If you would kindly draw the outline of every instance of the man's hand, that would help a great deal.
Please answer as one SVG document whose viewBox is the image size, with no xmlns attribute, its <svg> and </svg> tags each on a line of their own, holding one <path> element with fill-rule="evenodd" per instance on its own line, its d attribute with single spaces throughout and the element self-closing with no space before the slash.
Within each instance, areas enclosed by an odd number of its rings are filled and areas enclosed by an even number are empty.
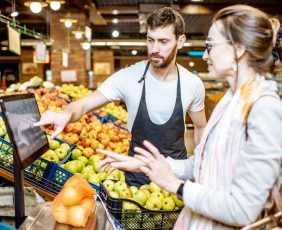
<svg viewBox="0 0 282 230">
<path fill-rule="evenodd" d="M 98 169 L 102 171 L 109 165 L 111 166 L 109 173 L 115 169 L 120 169 L 133 172 L 140 172 L 140 168 L 141 166 L 145 167 L 145 164 L 141 161 L 133 157 L 127 156 L 126 156 L 109 151 L 105 150 L 101 150 L 97 149 L 97 152 L 101 153 L 107 156 L 104 160 L 102 160 L 98 166 Z"/>
<path fill-rule="evenodd" d="M 55 130 L 53 134 L 51 135 L 51 139 L 55 138 L 56 136 L 62 132 L 64 128 L 70 120 L 71 118 L 71 113 L 63 111 L 58 112 L 46 111 L 38 122 L 34 123 L 34 126 L 42 126 L 42 127 L 44 130 L 46 125 L 54 124 L 55 126 Z"/>
</svg>

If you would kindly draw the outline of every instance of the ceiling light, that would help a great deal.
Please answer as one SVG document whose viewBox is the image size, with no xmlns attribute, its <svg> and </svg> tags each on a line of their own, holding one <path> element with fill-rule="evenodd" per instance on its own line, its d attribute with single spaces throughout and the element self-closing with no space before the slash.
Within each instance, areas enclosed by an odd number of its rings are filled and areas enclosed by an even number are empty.
<svg viewBox="0 0 282 230">
<path fill-rule="evenodd" d="M 84 50 L 88 50 L 91 46 L 92 45 L 88 42 L 85 42 L 81 43 L 82 47 Z"/>
<path fill-rule="evenodd" d="M 113 20 L 112 18 L 112 23 L 116 24 L 120 21 L 116 18 L 114 18 Z"/>
<path fill-rule="evenodd" d="M 50 8 L 55 11 L 60 9 L 61 5 L 62 4 L 63 4 L 66 2 L 62 0 L 46 0 L 46 2 L 50 4 Z"/>
<path fill-rule="evenodd" d="M 69 18 L 64 18 L 66 19 L 60 19 L 60 22 L 63 22 L 65 25 L 65 27 L 69 28 L 73 25 L 72 24 L 77 22 L 77 20 Z"/>
<path fill-rule="evenodd" d="M 24 5 L 30 8 L 30 10 L 34 13 L 40 13 L 43 7 L 46 7 L 48 4 L 44 2 L 40 1 L 27 1 L 29 2 L 25 2 Z"/>
<path fill-rule="evenodd" d="M 116 38 L 117 37 L 119 36 L 119 31 L 115 30 L 112 32 L 112 36 Z"/>
<path fill-rule="evenodd" d="M 77 39 L 81 39 L 84 33 L 85 35 L 85 32 L 84 31 L 76 30 L 77 31 L 72 31 L 72 34 L 74 34 L 76 38 Z"/>
<path fill-rule="evenodd" d="M 205 0 L 191 0 L 191 2 L 203 2 Z"/>
<path fill-rule="evenodd" d="M 113 15 L 117 15 L 118 14 L 118 10 L 113 10 L 112 13 Z"/>
<path fill-rule="evenodd" d="M 132 55 L 136 55 L 137 53 L 137 51 L 136 50 L 132 50 L 131 54 L 132 52 Z"/>
<path fill-rule="evenodd" d="M 13 11 L 10 15 L 12 16 L 10 17 L 16 17 L 20 14 L 16 11 L 14 13 Z"/>
<path fill-rule="evenodd" d="M 192 61 L 191 61 L 188 63 L 189 67 L 194 67 L 195 65 L 196 64 Z"/>
</svg>

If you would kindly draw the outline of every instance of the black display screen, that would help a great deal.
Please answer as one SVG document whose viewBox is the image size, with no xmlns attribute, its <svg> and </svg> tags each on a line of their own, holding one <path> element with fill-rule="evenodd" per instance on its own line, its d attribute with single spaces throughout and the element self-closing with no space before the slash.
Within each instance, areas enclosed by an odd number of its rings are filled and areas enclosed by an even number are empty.
<svg viewBox="0 0 282 230">
<path fill-rule="evenodd" d="M 37 105 L 36 100 L 33 94 L 25 94 L 21 95 L 17 95 L 4 97 L 1 98 L 1 106 L 5 123 L 8 131 L 9 137 L 14 148 L 14 152 L 16 153 L 18 161 L 22 168 L 26 167 L 45 152 L 48 148 L 48 141 L 45 132 L 39 127 L 33 125 L 35 122 L 40 120 L 40 114 Z"/>
</svg>

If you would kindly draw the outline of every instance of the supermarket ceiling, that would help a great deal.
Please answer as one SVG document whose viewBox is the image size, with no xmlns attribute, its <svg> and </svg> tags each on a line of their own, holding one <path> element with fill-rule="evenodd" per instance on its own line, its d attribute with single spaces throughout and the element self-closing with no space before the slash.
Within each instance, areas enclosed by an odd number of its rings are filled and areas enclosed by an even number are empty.
<svg viewBox="0 0 282 230">
<path fill-rule="evenodd" d="M 66 0 L 59 12 L 71 13 L 80 11 L 86 14 L 93 32 L 93 38 L 111 38 L 111 34 L 113 30 L 120 30 L 120 38 L 129 39 L 137 39 L 145 37 L 145 32 L 144 23 L 148 14 L 154 10 L 166 6 L 170 6 L 182 13 L 186 23 L 186 34 L 189 39 L 203 39 L 206 35 L 213 16 L 216 11 L 226 6 L 234 4 L 247 4 L 255 6 L 276 17 L 282 22 L 282 0 L 246 0 L 242 1 L 230 0 L 197 0 L 163 0 L 76 0 Z M 57 13 L 51 12 L 49 7 L 44 8 L 42 12 L 38 14 L 33 14 L 28 7 L 23 6 L 26 0 L 0 0 L 0 8 L 1 14 L 8 16 L 12 11 L 12 2 L 15 1 L 16 10 L 20 13 L 16 20 L 22 25 L 26 25 L 28 29 L 33 29 L 38 32 L 46 34 L 50 23 L 50 13 Z M 4 23 L 0 23 L 0 39 L 6 36 L 7 30 Z M 114 23 L 116 19 L 119 23 Z"/>
</svg>

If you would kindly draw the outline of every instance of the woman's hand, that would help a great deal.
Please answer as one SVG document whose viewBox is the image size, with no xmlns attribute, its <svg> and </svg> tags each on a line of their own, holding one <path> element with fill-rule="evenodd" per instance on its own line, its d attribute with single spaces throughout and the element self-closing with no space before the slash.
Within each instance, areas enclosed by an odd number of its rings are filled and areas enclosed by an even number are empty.
<svg viewBox="0 0 282 230">
<path fill-rule="evenodd" d="M 143 143 L 146 148 L 146 150 L 142 148 L 138 147 L 134 148 L 135 153 L 134 158 L 138 159 L 138 160 L 143 162 L 146 166 L 141 165 L 143 166 L 140 167 L 141 171 L 145 173 L 150 179 L 150 180 L 154 182 L 167 191 L 176 194 L 177 191 L 180 185 L 183 181 L 182 181 L 175 177 L 169 164 L 165 157 L 161 154 L 157 148 L 149 142 L 148 141 L 144 141 Z"/>
<path fill-rule="evenodd" d="M 110 151 L 97 149 L 97 152 L 101 153 L 107 156 L 104 160 L 102 160 L 98 166 L 98 169 L 103 171 L 109 164 L 111 167 L 109 173 L 115 169 L 120 169 L 133 172 L 141 172 L 140 168 L 141 166 L 146 167 L 144 163 L 136 158 L 115 153 Z"/>
</svg>

